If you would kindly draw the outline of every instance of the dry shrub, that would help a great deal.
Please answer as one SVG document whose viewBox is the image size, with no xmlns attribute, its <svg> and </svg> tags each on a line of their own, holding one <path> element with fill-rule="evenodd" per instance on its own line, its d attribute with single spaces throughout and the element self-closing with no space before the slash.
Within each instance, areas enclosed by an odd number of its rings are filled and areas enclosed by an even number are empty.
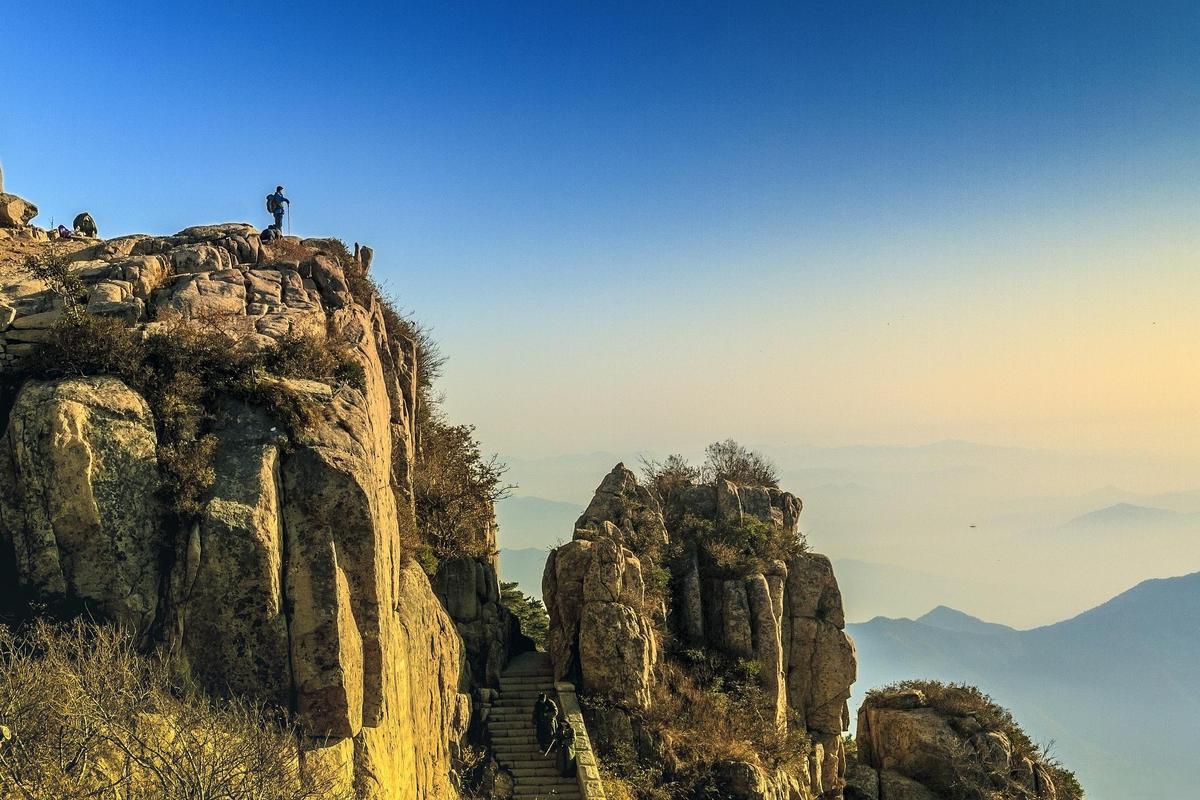
<svg viewBox="0 0 1200 800">
<path fill-rule="evenodd" d="M 425 420 L 422 429 L 420 453 L 414 466 L 414 494 L 417 526 L 434 559 L 455 556 L 484 556 L 489 553 L 490 543 L 488 535 L 495 524 L 494 502 L 508 496 L 514 487 L 502 479 L 507 468 L 496 456 L 484 457 L 471 425 L 450 425 L 439 413 Z"/>
<path fill-rule="evenodd" d="M 646 721 L 665 739 L 673 742 L 680 761 L 710 764 L 722 760 L 744 761 L 758 765 L 769 771 L 777 768 L 796 769 L 807 756 L 809 743 L 803 733 L 791 725 L 787 731 L 780 730 L 768 709 L 766 695 L 760 687 L 757 662 L 732 659 L 712 652 L 688 651 L 694 660 L 686 665 L 675 660 L 665 660 L 659 664 L 652 714 Z"/>
<path fill-rule="evenodd" d="M 783 731 L 777 725 L 758 682 L 758 663 L 731 658 L 707 649 L 681 652 L 679 659 L 667 659 L 658 663 L 651 709 L 633 722 L 657 742 L 660 751 L 653 755 L 635 753 L 620 747 L 604 754 L 603 765 L 617 787 L 616 796 L 649 800 L 715 800 L 721 796 L 714 781 L 714 766 L 721 761 L 747 762 L 770 772 L 781 769 L 800 775 L 808 757 L 809 743 L 803 731 L 792 723 Z M 607 700 L 591 696 L 581 698 L 590 714 L 602 713 Z"/>
<path fill-rule="evenodd" d="M 317 248 L 303 244 L 295 239 L 281 237 L 270 242 L 263 242 L 267 262 L 302 262 L 309 259 L 318 252 Z"/>
<path fill-rule="evenodd" d="M 172 683 L 164 660 L 138 654 L 129 638 L 116 629 L 77 622 L 60 628 L 37 622 L 19 634 L 0 626 L 0 796 L 30 800 L 82 800 L 86 798 L 121 798 L 125 800 L 194 800 L 350 798 L 338 790 L 335 774 L 310 764 L 302 775 L 295 728 L 277 722 L 268 710 L 242 701 L 217 702 Z"/>
</svg>

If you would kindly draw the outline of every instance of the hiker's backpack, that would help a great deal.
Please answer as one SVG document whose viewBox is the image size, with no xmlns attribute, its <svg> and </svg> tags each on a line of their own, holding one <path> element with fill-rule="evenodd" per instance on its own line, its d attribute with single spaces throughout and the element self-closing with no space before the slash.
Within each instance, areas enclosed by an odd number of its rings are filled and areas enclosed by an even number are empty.
<svg viewBox="0 0 1200 800">
<path fill-rule="evenodd" d="M 266 196 L 266 209 L 268 213 L 275 214 L 279 209 L 279 203 L 274 194 Z"/>
</svg>

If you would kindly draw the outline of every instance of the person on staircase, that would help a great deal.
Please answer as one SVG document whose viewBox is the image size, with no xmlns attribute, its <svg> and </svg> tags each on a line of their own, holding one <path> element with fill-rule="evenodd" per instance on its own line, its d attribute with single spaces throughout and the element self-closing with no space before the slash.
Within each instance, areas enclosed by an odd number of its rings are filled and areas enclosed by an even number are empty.
<svg viewBox="0 0 1200 800">
<path fill-rule="evenodd" d="M 540 693 L 534 705 L 532 718 L 537 740 L 539 752 L 547 753 L 553 743 L 558 721 L 558 705 L 544 693 Z"/>
<path fill-rule="evenodd" d="M 571 778 L 576 776 L 576 756 L 575 731 L 564 715 L 559 721 L 553 746 L 557 748 L 556 757 L 556 766 L 562 778 Z"/>
</svg>

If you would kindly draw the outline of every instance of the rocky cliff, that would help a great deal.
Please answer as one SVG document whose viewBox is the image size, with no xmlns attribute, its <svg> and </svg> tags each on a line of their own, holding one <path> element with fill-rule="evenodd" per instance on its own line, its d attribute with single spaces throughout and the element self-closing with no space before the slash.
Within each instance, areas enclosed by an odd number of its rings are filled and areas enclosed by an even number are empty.
<svg viewBox="0 0 1200 800">
<path fill-rule="evenodd" d="M 1073 775 L 1034 745 L 1009 714 L 973 687 L 948 685 L 927 681 L 912 681 L 901 685 L 872 691 L 859 710 L 857 725 L 857 765 L 852 768 L 846 794 L 848 800 L 1051 800 L 1083 796 Z"/>
<path fill-rule="evenodd" d="M 675 486 L 666 496 L 640 485 L 634 473 L 618 464 L 602 483 L 576 526 L 573 541 L 552 551 L 546 566 L 542 590 L 550 616 L 550 648 L 558 675 L 576 680 L 583 692 L 604 697 L 607 702 L 595 715 L 600 749 L 641 749 L 645 758 L 669 759 L 639 731 L 660 701 L 654 687 L 664 664 L 698 658 L 695 653 L 711 653 L 757 676 L 759 717 L 767 729 L 799 732 L 806 751 L 803 762 L 774 772 L 760 764 L 732 762 L 714 765 L 714 773 L 729 797 L 778 798 L 840 797 L 845 769 L 842 734 L 850 722 L 846 704 L 856 667 L 853 643 L 845 634 L 841 598 L 829 560 L 799 547 L 800 500 L 774 488 L 738 486 L 728 481 Z"/>
<path fill-rule="evenodd" d="M 293 710 L 307 736 L 304 758 L 333 763 L 361 798 L 444 798 L 453 796 L 452 760 L 470 725 L 472 674 L 481 683 L 506 656 L 502 615 L 495 609 L 495 572 L 460 563 L 495 626 L 463 645 L 460 602 L 448 614 L 421 569 L 401 547 L 400 530 L 413 527 L 411 472 L 415 450 L 416 348 L 389 326 L 376 296 L 351 293 L 356 264 L 325 240 L 289 241 L 286 248 L 268 249 L 247 224 L 195 227 L 170 237 L 137 236 L 71 245 L 70 273 L 81 282 L 78 295 L 12 270 L 0 291 L 0 553 L 6 574 L 0 599 L 11 614 L 46 607 L 59 614 L 82 611 L 127 627 L 148 645 L 174 653 L 183 669 L 216 694 L 234 693 Z M 165 414 L 127 380 L 102 373 L 37 380 L 25 370 L 72 312 L 119 320 L 141 338 L 178 325 L 218 330 L 232 353 L 263 352 L 298 337 L 337 339 L 359 374 L 352 382 L 260 376 L 257 386 L 277 389 L 309 411 L 306 425 L 290 424 L 271 403 L 257 404 L 238 394 L 216 395 L 209 425 L 196 439 L 211 451 L 210 472 L 194 513 L 180 514 L 163 494 Z M 25 226 L 19 239 L 42 240 Z M 25 210 L 9 226 L 26 225 Z"/>
</svg>

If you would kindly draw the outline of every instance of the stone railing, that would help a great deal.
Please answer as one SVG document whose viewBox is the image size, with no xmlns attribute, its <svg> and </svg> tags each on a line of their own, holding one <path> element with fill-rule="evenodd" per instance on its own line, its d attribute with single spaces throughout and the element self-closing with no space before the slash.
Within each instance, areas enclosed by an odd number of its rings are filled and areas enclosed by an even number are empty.
<svg viewBox="0 0 1200 800">
<path fill-rule="evenodd" d="M 599 766 L 590 740 L 578 701 L 574 684 L 567 682 L 556 682 L 555 688 L 558 695 L 560 710 L 575 732 L 577 771 L 577 778 L 583 800 L 607 800 L 599 772 Z"/>
</svg>

